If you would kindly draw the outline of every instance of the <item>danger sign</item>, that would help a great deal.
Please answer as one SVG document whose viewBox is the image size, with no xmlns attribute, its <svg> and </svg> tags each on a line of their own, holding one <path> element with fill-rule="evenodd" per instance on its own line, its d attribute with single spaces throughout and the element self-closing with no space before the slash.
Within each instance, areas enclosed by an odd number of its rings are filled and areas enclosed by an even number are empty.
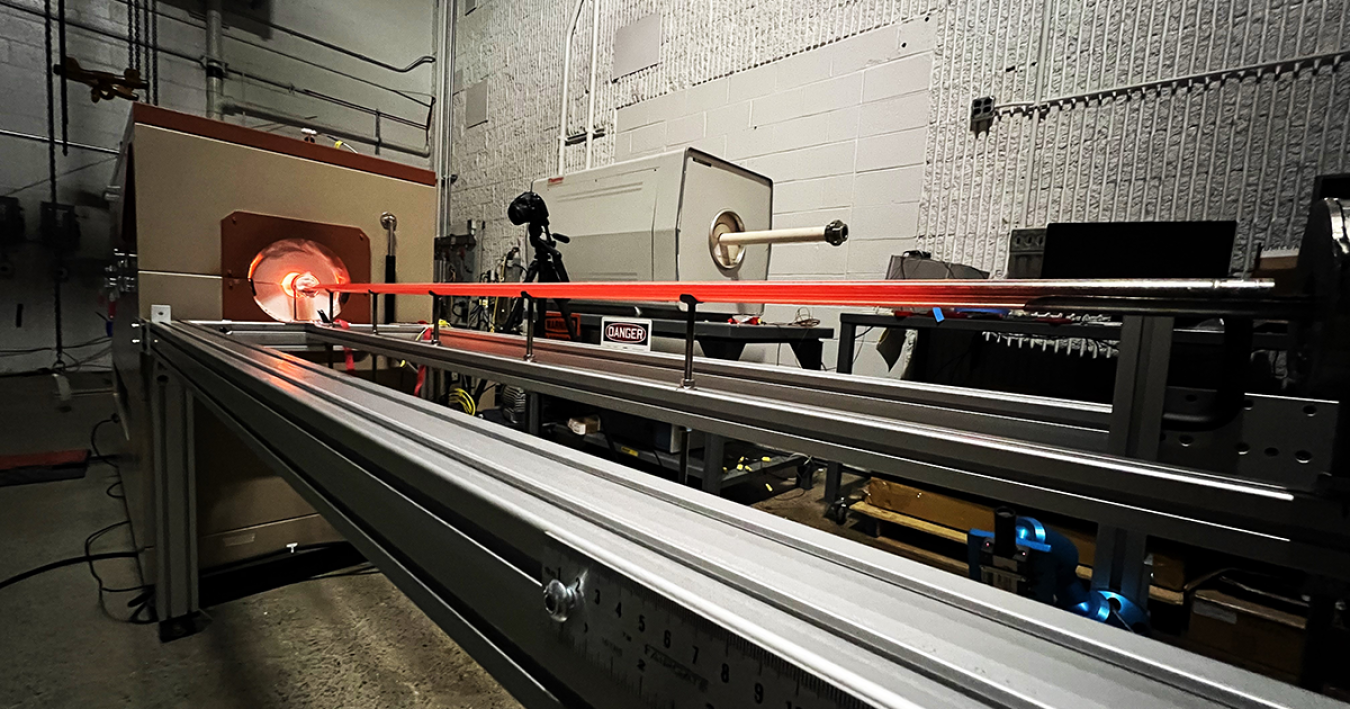
<svg viewBox="0 0 1350 709">
<path fill-rule="evenodd" d="M 602 346 L 619 349 L 646 351 L 651 350 L 651 320 L 647 319 L 624 318 L 602 317 L 601 340 Z"/>
</svg>

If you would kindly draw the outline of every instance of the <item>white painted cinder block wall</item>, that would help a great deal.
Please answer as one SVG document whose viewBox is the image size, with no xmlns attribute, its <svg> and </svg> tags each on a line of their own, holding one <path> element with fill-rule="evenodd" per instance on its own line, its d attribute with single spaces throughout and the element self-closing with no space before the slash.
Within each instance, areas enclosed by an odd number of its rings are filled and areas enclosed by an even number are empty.
<svg viewBox="0 0 1350 709">
<path fill-rule="evenodd" d="M 1067 220 L 1232 219 L 1239 223 L 1238 263 L 1256 243 L 1292 245 L 1302 232 L 1311 181 L 1316 174 L 1350 170 L 1350 81 L 1346 68 L 1350 0 L 1299 0 L 1129 3 L 1121 0 L 1081 3 L 1046 0 L 890 0 L 675 3 L 658 0 L 596 0 L 599 4 L 597 125 L 607 133 L 595 143 L 595 165 L 686 143 L 707 147 L 769 174 L 778 182 L 774 219 L 784 226 L 847 213 L 855 233 L 844 251 L 812 246 L 776 250 L 773 277 L 874 275 L 892 250 L 910 244 L 999 274 L 1005 266 L 1009 230 Z M 519 236 L 504 218 L 505 205 L 534 178 L 556 172 L 557 116 L 564 34 L 571 4 L 542 0 L 488 0 L 460 20 L 457 66 L 465 83 L 487 83 L 489 122 L 465 128 L 462 92 L 455 95 L 455 168 L 461 180 L 451 195 L 456 219 L 485 219 L 483 259 L 498 258 Z M 922 22 L 931 28 L 930 62 L 930 87 L 883 109 L 864 94 L 855 103 L 812 114 L 798 114 L 806 87 L 850 89 L 850 71 L 837 72 L 834 53 Z M 613 32 L 652 12 L 663 17 L 659 64 L 610 82 Z M 567 135 L 585 129 L 591 12 L 585 6 L 574 42 Z M 970 130 L 970 102 L 987 95 L 1001 107 L 989 131 Z M 878 40 L 857 57 L 865 63 L 903 65 L 892 44 Z M 922 163 L 880 167 L 918 135 L 924 135 Z M 567 148 L 567 170 L 584 167 L 584 149 Z M 919 106 L 926 106 L 926 129 L 910 129 Z M 858 371 L 872 371 L 872 348 L 863 348 Z M 879 130 L 878 136 L 845 137 L 848 130 Z M 862 122 L 870 106 L 877 125 Z M 859 123 L 841 124 L 856 109 Z"/>
<path fill-rule="evenodd" d="M 883 278 L 890 256 L 915 248 L 927 139 L 934 25 L 915 19 L 880 28 L 780 60 L 617 110 L 613 159 L 620 161 L 684 147 L 694 147 L 737 162 L 774 180 L 773 226 L 777 228 L 822 225 L 838 218 L 850 225 L 850 240 L 838 247 L 822 244 L 774 245 L 770 260 L 770 279 L 810 280 Z M 789 346 L 748 346 L 742 360 L 797 365 Z M 799 307 L 773 304 L 766 308 L 765 318 L 776 323 L 797 319 Z M 837 330 L 839 308 L 813 307 L 804 312 Z M 883 374 L 882 359 L 870 356 L 859 361 L 860 373 Z M 836 361 L 837 339 L 826 345 L 827 367 Z"/>
</svg>

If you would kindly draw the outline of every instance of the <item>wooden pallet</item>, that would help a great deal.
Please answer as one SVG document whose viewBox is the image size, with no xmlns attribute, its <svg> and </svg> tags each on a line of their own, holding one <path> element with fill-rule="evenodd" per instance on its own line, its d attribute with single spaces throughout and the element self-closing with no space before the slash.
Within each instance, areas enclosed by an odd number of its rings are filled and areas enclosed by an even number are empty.
<svg viewBox="0 0 1350 709">
<path fill-rule="evenodd" d="M 965 556 L 966 532 L 882 508 L 867 502 L 857 502 L 849 509 L 877 521 L 877 541 L 886 548 L 908 558 L 957 574 L 964 575 L 968 574 L 968 563 Z M 903 541 L 895 534 L 887 534 L 886 524 L 894 525 L 935 539 L 960 544 L 960 556 L 941 549 L 941 545 L 921 545 Z M 1150 586 L 1150 599 L 1154 601 L 1179 606 L 1184 604 L 1184 592 L 1159 587 Z M 1091 566 L 1079 565 L 1076 572 L 1081 579 L 1090 580 L 1092 572 Z"/>
</svg>

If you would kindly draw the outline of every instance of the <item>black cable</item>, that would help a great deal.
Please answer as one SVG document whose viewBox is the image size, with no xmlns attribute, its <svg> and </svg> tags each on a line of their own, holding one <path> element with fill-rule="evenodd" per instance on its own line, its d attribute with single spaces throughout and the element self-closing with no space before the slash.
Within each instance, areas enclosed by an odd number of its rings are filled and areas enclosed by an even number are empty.
<svg viewBox="0 0 1350 709">
<path fill-rule="evenodd" d="M 134 69 L 135 63 L 136 43 L 133 31 L 134 6 L 131 2 L 127 2 L 127 44 L 128 52 L 127 69 Z"/>
<path fill-rule="evenodd" d="M 147 586 L 141 585 L 125 588 L 109 588 L 104 585 L 104 580 L 98 575 L 92 559 L 88 564 L 90 575 L 96 580 L 101 594 L 105 592 L 110 593 L 122 593 L 143 590 Z M 92 544 L 105 534 L 124 525 L 129 525 L 129 520 L 124 520 L 98 530 L 87 537 L 84 543 L 85 558 L 91 557 L 92 552 Z"/>
<path fill-rule="evenodd" d="M 60 63 L 62 67 L 60 82 L 62 154 L 69 156 L 69 123 L 68 100 L 68 78 L 64 69 L 67 55 L 66 8 L 66 0 L 58 0 L 58 27 Z"/>
<path fill-rule="evenodd" d="M 0 582 L 0 590 L 32 577 L 57 569 L 82 563 L 105 559 L 122 558 L 131 558 L 137 556 L 137 551 L 120 551 L 73 557 L 50 563 L 13 576 Z"/>
<path fill-rule="evenodd" d="M 34 348 L 13 350 L 0 350 L 0 356 L 14 356 L 48 351 L 54 349 L 51 347 Z M 66 350 L 79 349 L 85 347 L 108 342 L 111 338 L 106 336 L 102 336 L 79 344 L 68 346 Z"/>
<path fill-rule="evenodd" d="M 141 15 L 140 11 L 139 0 L 132 0 L 129 4 L 129 9 L 131 13 L 131 23 L 130 30 L 132 34 L 134 50 L 132 68 L 136 70 L 139 75 L 141 72 L 141 58 L 142 54 L 140 24 Z"/>
<path fill-rule="evenodd" d="M 64 351 L 61 315 L 61 298 L 62 294 L 60 272 L 63 264 L 63 255 L 59 235 L 55 233 L 57 195 L 55 121 L 55 91 L 51 68 L 51 62 L 53 50 L 51 0 L 45 0 L 44 9 L 45 48 L 44 69 L 46 80 L 46 96 L 49 202 L 52 213 L 47 223 L 48 231 L 45 235 L 51 242 L 55 250 L 55 262 L 52 274 L 54 286 L 54 308 L 56 361 L 50 367 L 55 373 L 66 369 L 62 358 Z"/>
</svg>

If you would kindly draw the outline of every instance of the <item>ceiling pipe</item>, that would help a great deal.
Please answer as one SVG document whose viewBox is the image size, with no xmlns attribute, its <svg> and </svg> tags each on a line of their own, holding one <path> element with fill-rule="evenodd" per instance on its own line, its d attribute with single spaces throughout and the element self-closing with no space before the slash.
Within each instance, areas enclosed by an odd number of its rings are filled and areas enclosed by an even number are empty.
<svg viewBox="0 0 1350 709">
<path fill-rule="evenodd" d="M 438 40 L 436 44 L 436 87 L 433 98 L 437 114 L 435 129 L 435 154 L 433 168 L 438 178 L 438 206 L 437 235 L 451 234 L 451 194 L 453 167 L 453 101 L 456 36 L 458 10 L 456 0 L 440 0 L 440 15 L 437 27 Z"/>
<path fill-rule="evenodd" d="M 562 66 L 562 80 L 558 141 L 558 167 L 557 174 L 562 175 L 565 171 L 565 150 L 567 143 L 567 121 L 571 55 L 571 44 L 578 24 L 581 11 L 585 0 L 577 0 L 565 40 L 565 48 Z"/>
<path fill-rule="evenodd" d="M 222 0 L 205 0 L 206 24 L 206 52 L 204 60 L 206 77 L 206 115 L 210 118 L 218 120 L 223 119 L 222 103 L 224 95 L 225 64 L 222 59 L 223 19 Z"/>
<path fill-rule="evenodd" d="M 219 107 L 223 114 L 250 116 L 302 129 L 309 128 L 320 134 L 332 136 L 337 138 L 375 145 L 410 155 L 426 158 L 431 156 L 430 147 L 418 148 L 382 140 L 366 135 L 362 135 L 350 130 L 321 123 L 305 117 L 292 115 L 252 103 L 235 101 L 221 101 Z"/>
<path fill-rule="evenodd" d="M 592 30 L 589 71 L 589 84 L 588 111 L 585 138 L 585 166 L 588 170 L 592 167 L 593 143 L 595 125 L 597 64 L 599 33 L 599 0 L 591 0 L 592 10 Z"/>
</svg>

